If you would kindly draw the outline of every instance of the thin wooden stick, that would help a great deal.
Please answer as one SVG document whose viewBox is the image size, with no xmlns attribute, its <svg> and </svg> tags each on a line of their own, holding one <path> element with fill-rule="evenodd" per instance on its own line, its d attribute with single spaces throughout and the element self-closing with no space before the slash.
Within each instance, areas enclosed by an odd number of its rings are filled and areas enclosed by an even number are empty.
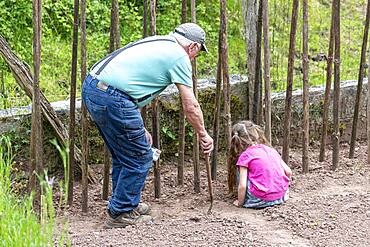
<svg viewBox="0 0 370 247">
<path fill-rule="evenodd" d="M 221 110 L 221 101 L 222 95 L 221 91 L 222 85 L 222 74 L 221 47 L 221 28 L 219 31 L 218 52 L 217 74 L 216 81 L 215 107 L 214 113 L 213 128 L 214 151 L 212 153 L 212 164 L 211 166 L 212 180 L 216 180 L 217 174 L 218 157 L 219 137 L 220 116 Z"/>
<path fill-rule="evenodd" d="M 261 54 L 262 48 L 261 50 L 262 32 L 262 0 L 259 0 L 258 14 L 257 19 L 257 28 L 256 47 L 255 70 L 254 69 L 255 74 L 254 79 L 253 112 L 253 121 L 257 124 L 261 124 L 260 120 L 262 119 L 261 112 L 262 114 L 261 107 L 262 109 L 261 100 L 261 90 L 262 86 L 261 75 Z"/>
<path fill-rule="evenodd" d="M 264 46 L 264 74 L 265 96 L 265 135 L 269 142 L 271 142 L 271 96 L 270 73 L 270 58 L 269 35 L 269 19 L 268 4 L 268 0 L 262 0 L 263 10 L 262 9 L 263 20 L 263 24 Z"/>
<path fill-rule="evenodd" d="M 368 71 L 367 88 L 367 145 L 367 163 L 370 164 L 370 66 L 368 66 Z M 368 64 L 370 64 L 370 50 L 369 53 Z"/>
<path fill-rule="evenodd" d="M 82 212 L 88 212 L 88 179 L 87 175 L 88 167 L 88 128 L 89 126 L 87 116 L 87 109 L 83 101 L 82 103 L 81 108 L 81 119 L 82 117 L 81 123 L 82 141 L 81 145 L 82 153 L 81 163 L 82 169 L 82 189 L 81 200 L 82 206 L 81 204 Z M 81 83 L 85 79 L 87 72 L 87 65 L 86 42 L 86 0 L 81 0 L 80 5 L 80 16 L 81 20 L 80 29 L 81 30 L 80 35 L 80 40 L 81 62 Z"/>
<path fill-rule="evenodd" d="M 308 71 L 309 67 L 308 52 L 308 0 L 303 0 L 303 25 L 302 29 L 303 49 L 303 57 L 302 61 L 303 73 L 303 148 L 302 163 L 303 173 L 308 173 L 309 163 L 308 153 L 309 145 L 309 90 Z"/>
<path fill-rule="evenodd" d="M 340 0 L 335 0 L 335 7 L 334 11 L 335 15 L 334 28 L 335 52 L 334 53 L 334 86 L 333 109 L 333 134 L 332 139 L 333 145 L 332 170 L 336 170 L 339 160 L 339 144 L 340 134 L 339 127 L 340 123 L 339 118 L 340 106 L 339 101 L 340 103 Z"/>
<path fill-rule="evenodd" d="M 72 56 L 71 73 L 71 77 L 70 100 L 70 106 L 69 129 L 69 176 L 68 183 L 69 181 L 68 192 L 68 204 L 72 206 L 73 200 L 73 190 L 75 170 L 75 160 L 74 155 L 75 151 L 74 146 L 75 148 L 75 114 L 76 90 L 77 72 L 77 68 L 78 40 L 78 34 L 79 4 L 79 0 L 74 0 L 74 12 L 73 33 Z"/>
<path fill-rule="evenodd" d="M 298 10 L 299 0 L 293 0 L 293 4 L 291 21 L 290 40 L 289 48 L 288 65 L 287 84 L 285 104 L 284 127 L 283 150 L 282 158 L 288 165 L 289 157 L 290 132 L 291 120 L 291 110 L 292 100 L 293 78 L 294 58 L 295 50 L 297 22 L 298 14 Z"/>
<path fill-rule="evenodd" d="M 326 82 L 324 98 L 323 112 L 322 121 L 322 128 L 321 141 L 319 159 L 320 162 L 324 161 L 327 135 L 328 117 L 329 105 L 330 99 L 331 83 L 332 79 L 333 61 L 334 39 L 334 29 L 333 31 L 334 23 L 334 4 L 335 4 L 334 0 L 332 2 L 332 13 L 331 20 L 330 37 L 329 44 L 327 61 L 326 74 Z"/>
<path fill-rule="evenodd" d="M 181 98 L 179 98 L 179 102 L 181 106 L 179 114 L 179 159 L 177 169 L 178 167 L 177 174 L 177 184 L 181 186 L 183 185 L 184 181 L 184 173 L 185 153 L 185 117 L 183 109 L 182 104 Z M 186 4 L 187 0 L 182 0 L 182 13 L 181 20 L 182 18 L 182 23 L 185 23 L 187 18 L 186 13 L 186 9 L 187 5 Z"/>
<path fill-rule="evenodd" d="M 199 157 L 199 138 L 198 134 L 194 134 L 196 135 L 193 135 L 193 157 L 194 177 L 194 191 L 198 193 L 200 192 L 200 178 Z M 193 87 L 193 91 L 196 99 L 197 97 L 198 99 L 197 82 L 197 74 L 196 59 L 194 58 L 195 59 L 191 62 L 192 66 L 192 73 Z M 196 5 L 195 0 L 190 0 L 191 6 L 191 21 L 196 24 Z"/>
<path fill-rule="evenodd" d="M 30 159 L 31 166 L 30 175 L 31 175 L 30 184 L 32 189 L 36 189 L 36 197 L 34 203 L 34 205 L 37 210 L 40 209 L 41 197 L 41 189 L 39 185 L 38 179 L 36 178 L 36 174 L 42 176 L 43 164 L 43 153 L 42 130 L 41 100 L 39 82 L 40 78 L 41 58 L 41 33 L 42 23 L 41 4 L 42 6 L 41 0 L 34 0 L 33 3 L 33 51 L 34 73 L 33 83 L 32 112 L 31 140 L 31 144 L 30 148 L 31 152 Z"/>
<path fill-rule="evenodd" d="M 370 18 L 370 0 L 368 0 L 367 7 L 366 18 L 365 23 L 363 40 L 361 54 L 360 65 L 358 77 L 358 83 L 356 96 L 356 100 L 353 119 L 352 130 L 350 146 L 349 154 L 349 158 L 353 158 L 354 156 L 355 147 L 357 134 L 357 126 L 359 111 L 359 109 L 361 105 L 361 99 L 362 89 L 364 74 L 364 68 L 366 61 L 366 53 L 368 38 L 368 34 Z"/>
<path fill-rule="evenodd" d="M 207 214 L 211 214 L 212 213 L 213 203 L 213 189 L 211 175 L 210 158 L 208 154 L 207 153 L 205 158 L 206 160 L 206 167 L 208 183 L 208 189 L 210 197 L 210 199 L 211 203 L 209 208 Z"/>
</svg>

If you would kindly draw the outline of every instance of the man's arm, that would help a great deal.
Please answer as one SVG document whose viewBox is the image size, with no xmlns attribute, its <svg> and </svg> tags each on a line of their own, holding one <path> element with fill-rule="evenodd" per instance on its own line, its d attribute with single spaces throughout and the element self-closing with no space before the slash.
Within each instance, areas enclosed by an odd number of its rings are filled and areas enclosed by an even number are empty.
<svg viewBox="0 0 370 247">
<path fill-rule="evenodd" d="M 191 88 L 182 84 L 175 83 L 180 93 L 183 109 L 186 117 L 189 122 L 193 127 L 199 136 L 201 145 L 203 149 L 204 153 L 210 153 L 213 149 L 213 140 L 208 134 L 204 126 L 203 114 L 199 104 L 193 93 L 192 88 Z"/>
</svg>

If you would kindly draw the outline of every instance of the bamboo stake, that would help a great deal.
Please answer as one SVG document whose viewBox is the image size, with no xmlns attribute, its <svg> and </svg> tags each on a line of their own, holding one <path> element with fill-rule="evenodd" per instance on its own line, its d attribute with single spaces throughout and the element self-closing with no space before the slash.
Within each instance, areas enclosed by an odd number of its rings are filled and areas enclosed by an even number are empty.
<svg viewBox="0 0 370 247">
<path fill-rule="evenodd" d="M 87 175 L 88 167 L 88 127 L 87 110 L 86 105 L 82 101 L 81 108 L 81 115 L 82 121 L 81 119 L 82 144 L 81 142 L 82 148 L 82 157 L 81 161 L 82 171 L 82 193 L 81 197 L 82 205 L 81 204 L 82 212 L 88 212 L 88 179 Z M 80 15 L 81 20 L 80 27 L 81 32 L 80 33 L 81 70 L 81 82 L 83 82 L 86 76 L 87 72 L 87 65 L 86 42 L 86 0 L 81 0 L 80 5 Z"/>
<path fill-rule="evenodd" d="M 330 35 L 329 46 L 327 62 L 326 75 L 326 83 L 324 101 L 323 109 L 323 113 L 322 120 L 323 118 L 322 128 L 321 143 L 320 148 L 319 161 L 321 162 L 324 160 L 325 156 L 326 140 L 327 136 L 328 114 L 330 98 L 331 85 L 332 75 L 333 61 L 334 39 L 334 29 L 333 31 L 334 23 L 334 11 L 335 1 L 333 0 L 332 3 L 332 11 L 331 22 Z"/>
<path fill-rule="evenodd" d="M 308 153 L 309 149 L 309 83 L 308 72 L 309 68 L 308 51 L 308 0 L 303 0 L 303 28 L 302 26 L 303 54 L 302 64 L 303 72 L 303 148 L 302 163 L 303 173 L 308 173 L 309 163 Z"/>
<path fill-rule="evenodd" d="M 75 170 L 75 161 L 74 156 L 75 148 L 74 150 L 75 144 L 75 114 L 76 92 L 77 70 L 78 37 L 78 33 L 79 5 L 79 0 L 74 0 L 74 11 L 73 34 L 72 53 L 71 76 L 70 101 L 70 106 L 69 129 L 69 176 L 68 183 L 69 181 L 68 192 L 68 204 L 72 206 L 73 200 L 73 190 Z"/>
<path fill-rule="evenodd" d="M 283 149 L 283 153 L 282 157 L 284 161 L 288 164 L 289 158 L 289 149 L 290 137 L 291 115 L 292 96 L 293 80 L 294 56 L 295 51 L 296 35 L 298 10 L 299 0 L 293 0 L 292 17 L 291 21 L 290 40 L 289 50 L 288 63 L 287 87 L 286 92 L 285 108 L 284 123 L 284 130 Z"/>
<path fill-rule="evenodd" d="M 352 130 L 350 146 L 349 154 L 349 158 L 353 158 L 354 156 L 357 132 L 357 126 L 359 111 L 359 109 L 361 105 L 361 97 L 362 89 L 364 74 L 364 68 L 366 61 L 366 53 L 368 38 L 368 34 L 370 18 L 370 0 L 368 0 L 367 7 L 366 18 L 365 23 L 363 40 L 361 54 L 360 65 L 358 77 L 358 83 L 356 96 L 356 100 L 353 119 Z"/>
<path fill-rule="evenodd" d="M 334 57 L 334 79 L 333 114 L 333 133 L 332 137 L 333 143 L 333 149 L 332 170 L 334 170 L 337 168 L 339 159 L 339 140 L 340 136 L 339 127 L 340 123 L 339 121 L 340 103 L 339 105 L 340 99 L 340 0 L 335 0 L 335 9 L 334 14 L 335 12 L 334 31 L 335 48 Z"/>
</svg>

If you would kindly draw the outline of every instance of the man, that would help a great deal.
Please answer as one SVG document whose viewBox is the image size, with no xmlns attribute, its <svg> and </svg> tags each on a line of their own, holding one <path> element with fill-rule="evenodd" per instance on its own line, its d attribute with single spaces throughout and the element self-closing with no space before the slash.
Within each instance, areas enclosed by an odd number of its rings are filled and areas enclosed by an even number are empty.
<svg viewBox="0 0 370 247">
<path fill-rule="evenodd" d="M 151 147 L 151 136 L 145 129 L 140 113 L 138 109 L 147 104 L 169 85 L 175 83 L 180 94 L 185 115 L 200 137 L 200 143 L 204 153 L 209 154 L 213 149 L 213 140 L 208 134 L 204 126 L 203 114 L 192 90 L 192 70 L 190 60 L 194 59 L 201 50 L 206 51 L 204 30 L 194 23 L 180 24 L 170 35 L 149 37 L 130 44 L 110 54 L 94 65 L 83 84 L 82 93 L 83 100 L 90 114 L 112 155 L 112 195 L 108 204 L 108 217 L 105 223 L 107 228 L 122 227 L 150 220 L 150 209 L 148 205 L 140 202 L 141 193 L 148 171 L 152 165 L 153 153 Z"/>
</svg>

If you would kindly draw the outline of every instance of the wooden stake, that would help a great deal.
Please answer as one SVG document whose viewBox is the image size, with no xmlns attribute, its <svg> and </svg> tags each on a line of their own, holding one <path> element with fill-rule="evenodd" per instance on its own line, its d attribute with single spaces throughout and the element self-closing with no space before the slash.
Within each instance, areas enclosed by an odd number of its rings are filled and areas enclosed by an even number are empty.
<svg viewBox="0 0 370 247">
<path fill-rule="evenodd" d="M 211 203 L 207 213 L 210 214 L 212 213 L 213 201 L 213 189 L 211 175 L 210 158 L 208 154 L 207 153 L 205 158 L 206 162 L 206 167 L 207 175 L 208 185 L 208 189 L 210 197 L 210 201 Z"/>
<path fill-rule="evenodd" d="M 270 74 L 270 57 L 269 34 L 269 19 L 268 4 L 268 0 L 262 0 L 263 29 L 264 45 L 264 74 L 265 96 L 265 135 L 269 142 L 271 142 L 271 97 Z"/>
<path fill-rule="evenodd" d="M 20 60 L 10 48 L 8 44 L 0 34 L 0 52 L 5 61 L 11 70 L 16 81 L 24 91 L 28 97 L 32 99 L 33 95 L 33 91 L 32 87 L 33 83 L 33 77 L 28 67 L 25 65 L 26 63 Z M 44 94 L 40 90 L 40 101 L 43 114 L 48 121 L 56 132 L 57 136 L 63 145 L 67 146 L 69 138 L 68 132 L 66 128 L 62 122 L 58 117 L 55 111 L 48 100 L 46 98 Z M 79 164 L 81 161 L 81 152 L 79 148 L 75 146 L 75 159 Z M 95 183 L 96 179 L 95 174 L 93 170 L 89 169 L 88 174 L 89 181 Z"/>
<path fill-rule="evenodd" d="M 254 73 L 255 71 L 254 82 L 254 88 L 253 109 L 253 121 L 257 124 L 261 124 L 261 118 L 262 120 L 261 113 L 262 113 L 261 109 L 262 105 L 260 104 L 261 102 L 261 91 L 262 85 L 261 76 L 261 54 L 262 48 L 261 50 L 262 32 L 262 0 L 259 0 L 258 14 L 257 19 L 257 27 L 256 48 L 256 52 L 255 65 Z"/>
<path fill-rule="evenodd" d="M 179 96 L 179 102 L 181 106 L 180 108 L 179 117 L 179 158 L 178 165 L 177 180 L 177 184 L 181 186 L 183 185 L 184 181 L 184 166 L 185 160 L 184 162 L 185 156 L 185 135 L 186 137 L 185 130 L 185 117 L 183 109 L 182 104 L 181 98 Z M 187 18 L 186 17 L 186 0 L 182 0 L 182 23 L 185 23 Z"/>
<path fill-rule="evenodd" d="M 217 71 L 216 86 L 215 107 L 214 117 L 213 124 L 213 131 L 214 149 L 212 153 L 212 170 L 211 172 L 212 176 L 212 180 L 216 180 L 217 174 L 218 157 L 219 135 L 220 116 L 221 110 L 221 100 L 222 96 L 221 92 L 222 82 L 222 71 L 221 48 L 222 50 L 221 43 L 222 39 L 221 34 L 221 27 L 219 31 L 218 52 L 218 58 Z"/>
<path fill-rule="evenodd" d="M 33 52 L 34 74 L 33 82 L 32 113 L 31 140 L 31 144 L 30 148 L 31 152 L 30 159 L 31 166 L 30 175 L 31 175 L 30 184 L 32 190 L 36 190 L 36 196 L 34 204 L 37 211 L 40 207 L 40 202 L 41 190 L 38 178 L 36 177 L 36 173 L 43 178 L 43 153 L 42 130 L 42 122 L 40 92 L 39 82 L 40 78 L 41 56 L 41 48 L 42 14 L 41 12 L 42 6 L 41 0 L 33 0 Z"/>
<path fill-rule="evenodd" d="M 303 70 L 303 148 L 302 163 L 303 173 L 308 173 L 309 163 L 308 153 L 309 149 L 309 87 L 308 72 L 309 68 L 308 51 L 308 0 L 303 0 L 303 28 L 302 26 L 303 54 L 302 66 Z"/>
<path fill-rule="evenodd" d="M 75 115 L 76 89 L 77 71 L 78 35 L 78 30 L 79 8 L 79 0 L 74 0 L 74 15 L 73 30 L 72 53 L 71 76 L 70 101 L 70 106 L 69 129 L 69 176 L 68 180 L 69 184 L 68 189 L 68 204 L 72 206 L 73 200 L 73 193 L 75 169 L 75 161 L 74 156 L 75 148 L 74 150 L 75 144 Z"/>
<path fill-rule="evenodd" d="M 88 212 L 88 177 L 87 173 L 88 169 L 88 130 L 89 126 L 87 116 L 87 109 L 83 101 L 81 107 L 81 115 L 82 121 L 81 119 L 82 144 L 81 142 L 82 148 L 82 157 L 81 161 L 82 171 L 82 196 L 81 194 L 82 206 L 81 204 L 82 212 Z M 81 32 L 80 33 L 80 40 L 81 62 L 81 82 L 83 82 L 86 76 L 87 72 L 87 65 L 86 42 L 86 0 L 81 0 L 80 5 L 80 15 L 81 20 L 80 27 Z"/>
<path fill-rule="evenodd" d="M 339 160 L 339 150 L 340 136 L 339 127 L 340 123 L 339 118 L 340 106 L 339 101 L 340 103 L 340 0 L 335 0 L 335 9 L 334 14 L 335 12 L 334 31 L 335 48 L 334 57 L 334 82 L 333 117 L 333 136 L 332 134 L 333 149 L 332 170 L 336 170 Z"/>
<path fill-rule="evenodd" d="M 199 157 L 199 138 L 198 134 L 194 134 L 193 137 L 193 157 L 194 177 L 194 191 L 197 193 L 201 192 L 200 191 L 200 178 Z M 196 99 L 198 99 L 197 82 L 197 75 L 196 60 L 195 57 L 192 63 L 192 70 L 193 90 Z M 196 23 L 196 5 L 195 0 L 190 0 L 191 6 L 191 19 L 193 23 Z"/>
<path fill-rule="evenodd" d="M 295 52 L 296 34 L 297 25 L 298 11 L 299 0 L 293 0 L 292 16 L 291 20 L 290 41 L 289 49 L 288 64 L 287 86 L 286 93 L 285 105 L 284 126 L 283 151 L 282 158 L 288 165 L 289 159 L 289 151 L 290 137 L 291 115 L 292 96 L 293 80 L 294 56 Z"/>
<path fill-rule="evenodd" d="M 364 74 L 364 68 L 366 61 L 366 53 L 368 38 L 368 34 L 370 18 L 370 0 L 368 0 L 367 7 L 366 18 L 365 23 L 363 40 L 361 54 L 360 65 L 358 77 L 358 83 L 356 96 L 356 100 L 353 119 L 352 130 L 352 131 L 349 154 L 349 158 L 353 158 L 354 156 L 357 132 L 357 126 L 359 111 L 359 109 L 361 105 L 361 97 L 362 89 Z"/>
<path fill-rule="evenodd" d="M 333 0 L 332 3 L 332 11 L 331 22 L 330 35 L 329 46 L 327 62 L 326 75 L 326 83 L 324 101 L 323 109 L 323 113 L 322 120 L 323 118 L 322 126 L 322 130 L 321 141 L 319 159 L 320 162 L 324 161 L 325 156 L 326 140 L 327 136 L 328 114 L 330 98 L 331 85 L 332 75 L 333 60 L 334 38 L 334 29 L 333 31 L 334 23 L 334 13 L 335 1 Z"/>
</svg>

